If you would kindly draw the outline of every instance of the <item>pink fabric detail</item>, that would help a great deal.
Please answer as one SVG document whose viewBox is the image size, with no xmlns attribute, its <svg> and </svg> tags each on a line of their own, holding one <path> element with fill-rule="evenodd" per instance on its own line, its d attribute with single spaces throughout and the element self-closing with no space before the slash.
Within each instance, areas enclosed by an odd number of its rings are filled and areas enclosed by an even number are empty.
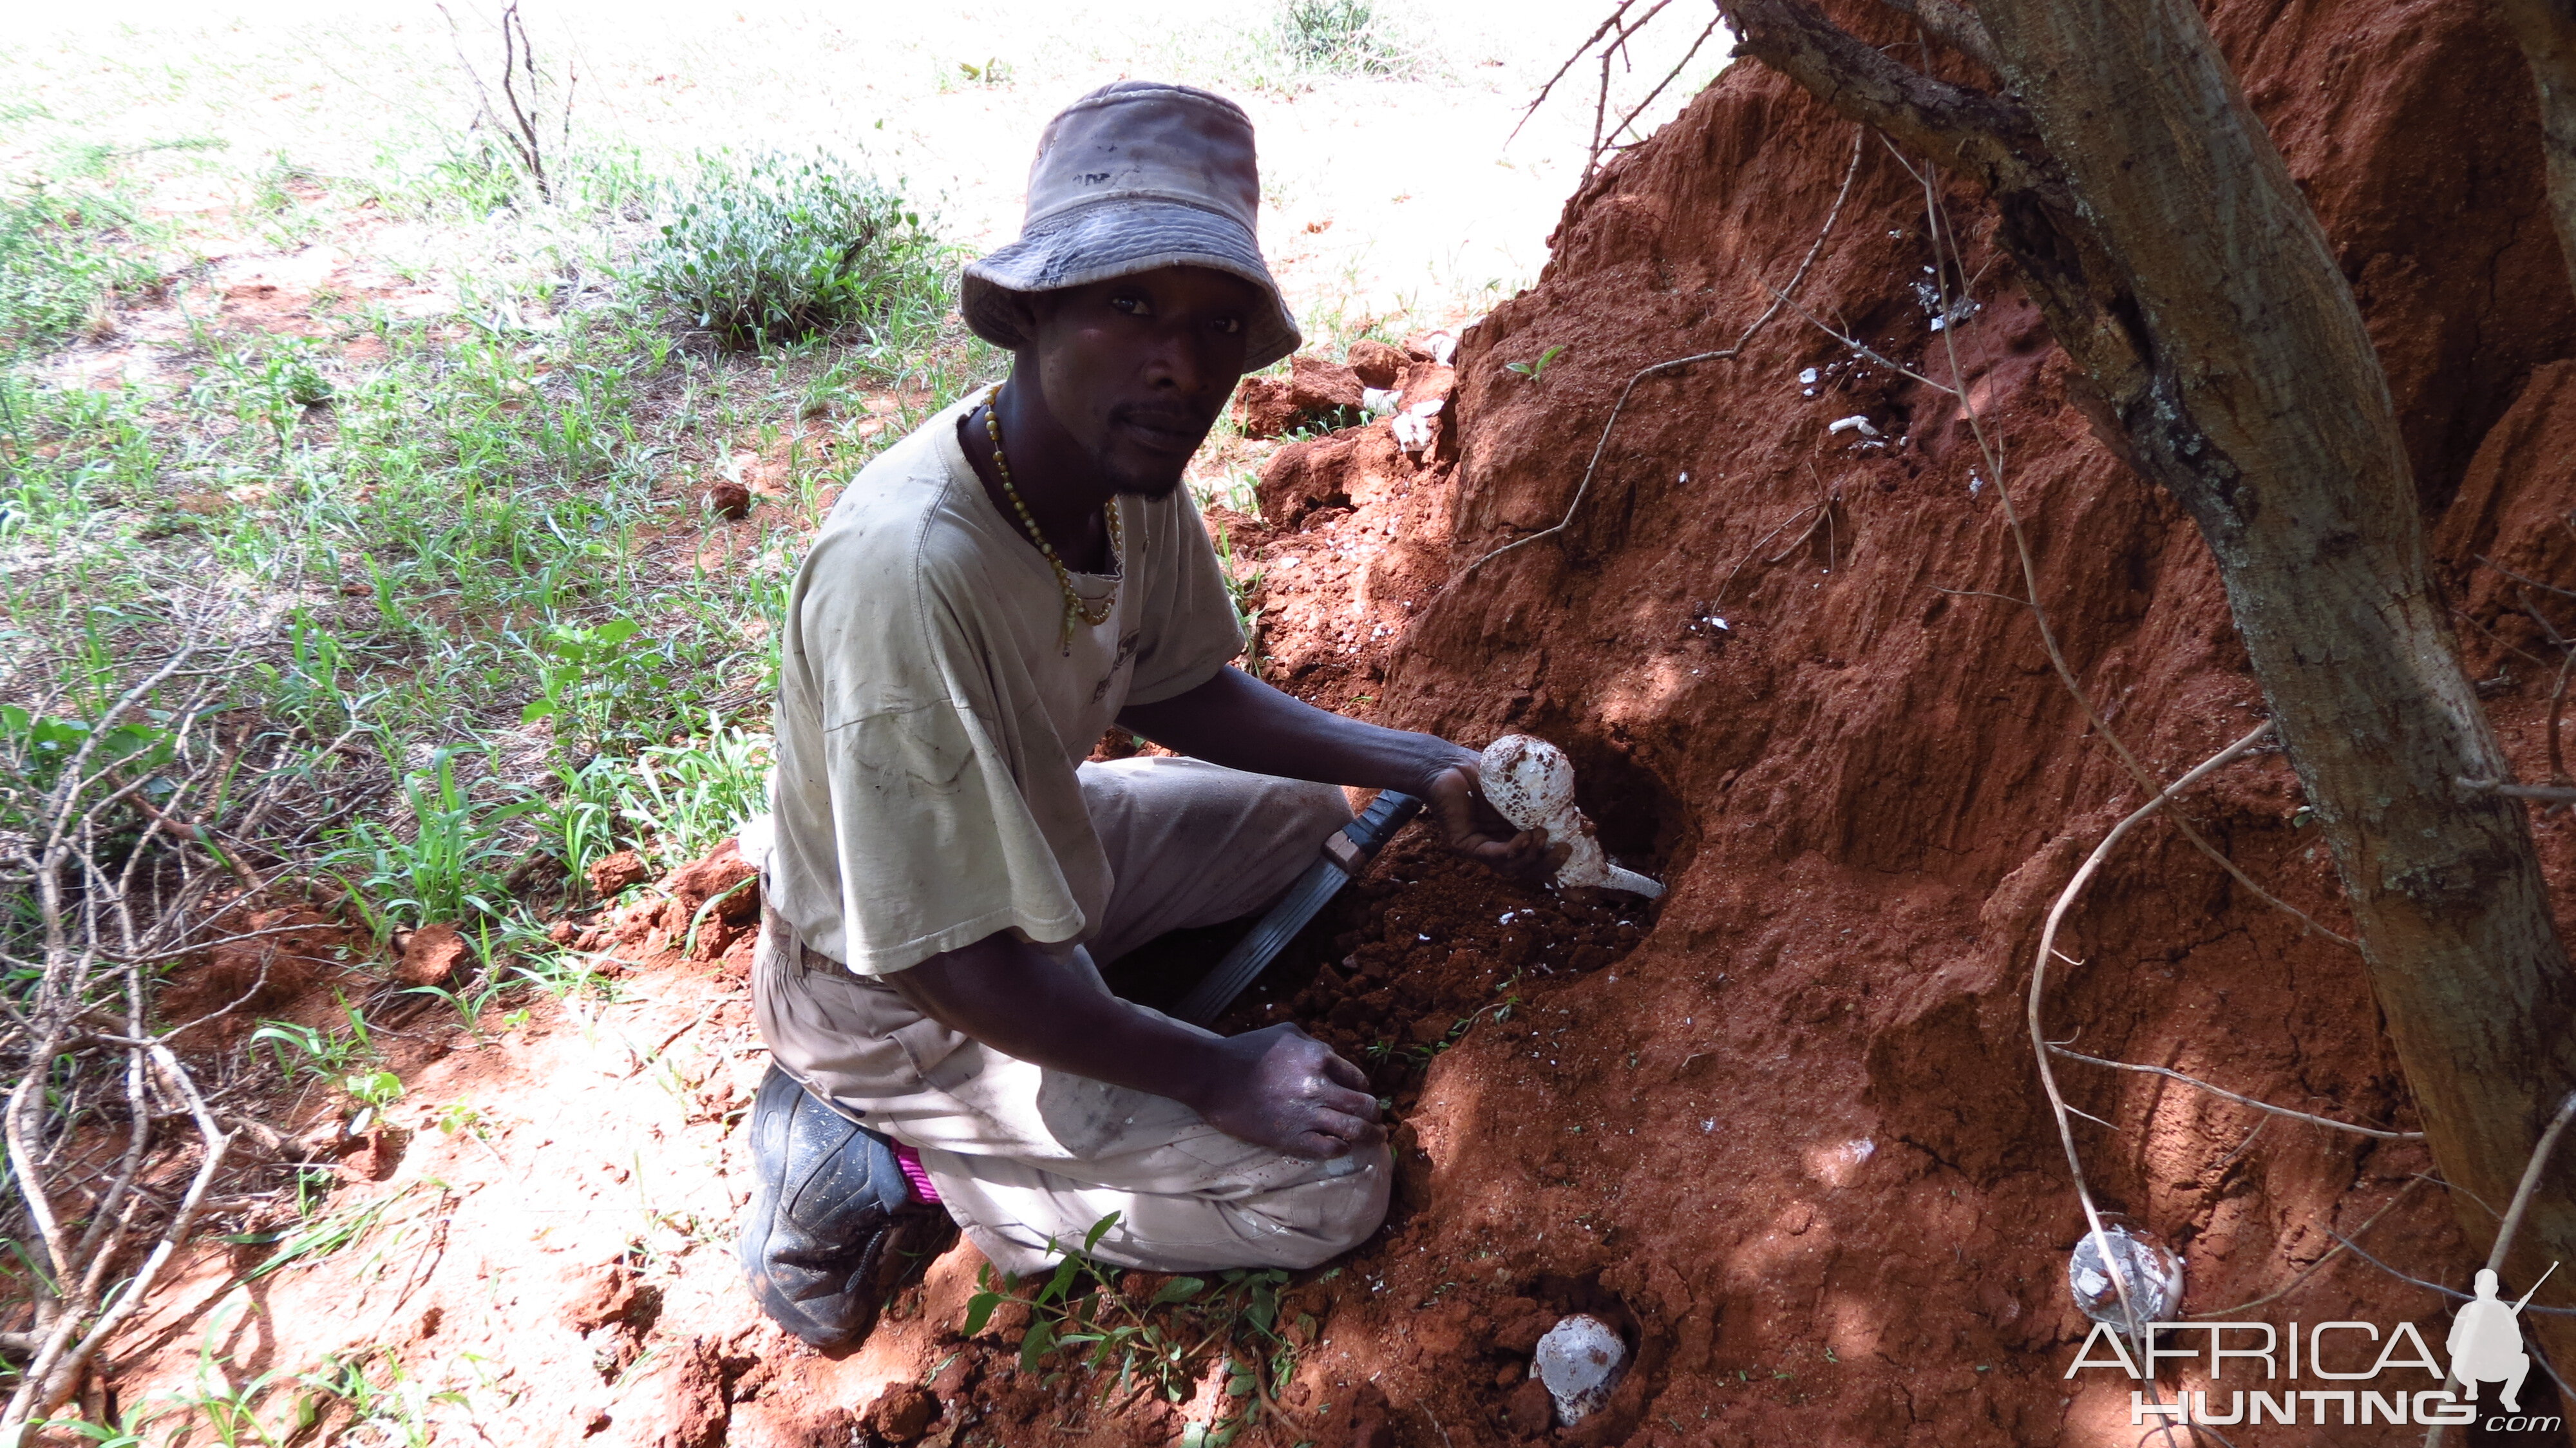
<svg viewBox="0 0 2576 1448">
<path fill-rule="evenodd" d="M 941 1198 L 923 1166 L 915 1149 L 903 1143 L 894 1142 L 892 1149 L 899 1166 L 910 1184 L 917 1199 L 924 1204 L 941 1204 Z"/>
</svg>

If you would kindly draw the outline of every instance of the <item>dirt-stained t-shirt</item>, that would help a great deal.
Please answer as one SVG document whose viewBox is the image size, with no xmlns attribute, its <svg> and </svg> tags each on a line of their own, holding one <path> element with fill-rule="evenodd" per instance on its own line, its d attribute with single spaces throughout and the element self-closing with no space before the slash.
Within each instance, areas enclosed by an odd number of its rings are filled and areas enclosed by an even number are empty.
<svg viewBox="0 0 2576 1448">
<path fill-rule="evenodd" d="M 1074 573 L 1075 588 L 1093 603 L 1115 588 L 1116 606 L 1100 626 L 1075 625 L 1070 654 L 1061 641 L 1065 600 L 1052 568 L 983 490 L 956 438 L 975 398 L 942 411 L 867 466 L 836 502 L 797 575 L 785 615 L 772 801 L 776 835 L 769 882 L 777 905 L 804 943 L 864 975 L 886 975 L 1009 928 L 1040 944 L 1076 940 L 1109 900 L 1112 875 L 1086 813 L 1075 770 L 1123 707 L 1166 700 L 1211 679 L 1243 647 L 1217 559 L 1185 487 L 1159 500 L 1119 497 L 1125 548 L 1122 579 Z"/>
</svg>

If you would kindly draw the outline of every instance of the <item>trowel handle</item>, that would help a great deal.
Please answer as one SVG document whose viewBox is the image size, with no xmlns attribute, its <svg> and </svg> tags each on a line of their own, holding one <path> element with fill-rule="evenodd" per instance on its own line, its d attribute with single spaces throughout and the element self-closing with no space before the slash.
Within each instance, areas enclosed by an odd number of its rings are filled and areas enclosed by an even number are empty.
<svg viewBox="0 0 2576 1448">
<path fill-rule="evenodd" d="M 1368 807 L 1341 832 L 1363 851 L 1372 854 L 1382 847 L 1394 834 L 1423 810 L 1424 802 L 1420 799 L 1397 791 L 1388 790 L 1380 792 Z"/>
<path fill-rule="evenodd" d="M 1346 877 L 1357 877 L 1377 851 L 1398 831 L 1424 808 L 1423 800 L 1395 791 L 1381 791 L 1362 813 L 1325 841 L 1325 853 L 1340 866 Z"/>
</svg>

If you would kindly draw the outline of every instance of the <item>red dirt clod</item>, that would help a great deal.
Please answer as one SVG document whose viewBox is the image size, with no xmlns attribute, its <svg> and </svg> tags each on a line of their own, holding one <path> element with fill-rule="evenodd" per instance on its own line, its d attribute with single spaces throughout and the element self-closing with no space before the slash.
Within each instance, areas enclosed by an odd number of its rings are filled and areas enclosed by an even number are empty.
<svg viewBox="0 0 2576 1448">
<path fill-rule="evenodd" d="M 656 1370 L 626 1393 L 603 1440 L 617 1448 L 716 1448 L 725 1441 L 728 1415 L 718 1354 L 713 1339 L 694 1336 L 668 1353 Z"/>
<path fill-rule="evenodd" d="M 913 1382 L 898 1382 L 886 1387 L 864 1414 L 865 1426 L 881 1438 L 894 1443 L 908 1443 L 919 1437 L 940 1417 L 942 1409 L 939 1399 L 925 1387 Z"/>
<path fill-rule="evenodd" d="M 585 1333 L 606 1324 L 630 1322 L 646 1307 L 637 1287 L 637 1274 L 631 1269 L 614 1262 L 588 1265 L 568 1273 L 562 1318 L 575 1332 Z"/>
<path fill-rule="evenodd" d="M 1403 350 L 1386 343 L 1373 340 L 1363 340 L 1352 344 L 1348 356 L 1349 367 L 1365 387 L 1380 389 L 1392 389 L 1396 387 L 1411 359 Z"/>
<path fill-rule="evenodd" d="M 362 1145 L 339 1162 L 338 1170 L 351 1181 L 380 1182 L 387 1179 L 398 1165 L 411 1134 L 402 1128 L 378 1123 L 358 1138 Z"/>
<path fill-rule="evenodd" d="M 1417 363 L 1408 368 L 1404 375 L 1398 406 L 1399 411 L 1433 400 L 1445 403 L 1454 397 L 1456 389 L 1456 373 L 1452 367 L 1429 363 Z"/>
<path fill-rule="evenodd" d="M 1391 1408 L 1383 1392 L 1370 1383 L 1359 1387 L 1351 1418 L 1348 1442 L 1351 1448 L 1396 1448 L 1397 1441 Z"/>
<path fill-rule="evenodd" d="M 747 516 L 753 505 L 753 494 L 744 484 L 728 480 L 711 483 L 701 494 L 702 505 L 710 512 L 726 520 L 739 520 Z"/>
<path fill-rule="evenodd" d="M 614 853 L 595 862 L 588 868 L 587 877 L 593 891 L 599 897 L 608 898 L 651 878 L 651 871 L 636 851 L 627 850 Z"/>
<path fill-rule="evenodd" d="M 1273 438 L 1341 408 L 1358 409 L 1362 404 L 1362 382 L 1354 369 L 1302 354 L 1293 358 L 1289 378 L 1251 378 L 1241 383 L 1236 396 L 1237 417 L 1247 437 Z"/>
<path fill-rule="evenodd" d="M 464 967 L 472 952 L 454 925 L 441 922 L 425 925 L 410 934 L 393 974 L 405 985 L 418 987 L 439 985 L 456 976 Z"/>
<path fill-rule="evenodd" d="M 226 1045 L 255 1027 L 259 1018 L 298 994 L 339 961 L 350 940 L 347 930 L 309 906 L 295 905 L 253 912 L 242 923 L 244 937 L 212 947 L 197 965 L 183 965 L 173 973 L 157 1004 L 163 1019 L 176 1026 L 231 1007 L 203 1029 Z M 201 1042 L 192 1032 L 191 1045 Z"/>
<path fill-rule="evenodd" d="M 756 885 L 734 888 L 757 878 L 758 869 L 739 855 L 735 841 L 726 840 L 704 857 L 674 872 L 661 886 L 671 902 L 664 916 L 665 927 L 684 933 L 699 909 L 711 899 L 724 895 L 710 915 L 739 925 L 757 918 L 760 902 Z"/>
<path fill-rule="evenodd" d="M 1497 1303 L 1493 1310 L 1497 1326 L 1493 1339 L 1493 1347 L 1516 1356 L 1525 1357 L 1534 1352 L 1538 1341 L 1554 1323 L 1555 1315 L 1527 1297 L 1511 1297 Z"/>
</svg>

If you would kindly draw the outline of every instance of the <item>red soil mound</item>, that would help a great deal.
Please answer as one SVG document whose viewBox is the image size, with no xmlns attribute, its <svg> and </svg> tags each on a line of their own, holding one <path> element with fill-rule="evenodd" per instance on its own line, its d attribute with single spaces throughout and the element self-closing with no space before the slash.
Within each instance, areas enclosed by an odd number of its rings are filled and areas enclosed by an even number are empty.
<svg viewBox="0 0 2576 1448">
<path fill-rule="evenodd" d="M 1577 1442 L 2128 1440 L 2126 1379 L 2062 1379 L 2082 1335 L 2064 1273 L 2081 1222 L 2020 1019 L 2039 918 L 2085 850 L 2143 798 L 2047 665 L 1997 499 L 1956 405 L 1784 313 L 1743 354 L 1640 383 L 1568 528 L 1469 571 L 1472 559 L 1564 518 L 1615 397 L 1641 366 L 1730 344 L 1807 253 L 1853 152 L 1853 128 L 1749 62 L 1569 203 L 1545 277 L 1464 337 L 1447 435 L 1425 460 L 1399 456 L 1383 423 L 1281 454 L 1263 502 L 1283 531 L 1260 540 L 1275 675 L 1302 693 L 1472 742 L 1523 729 L 1566 746 L 1612 851 L 1672 883 L 1649 933 L 1617 966 L 1523 980 L 1520 1012 L 1477 1027 L 1420 1073 L 1405 1137 L 1420 1148 L 1395 1225 L 1330 1324 L 1422 1442 L 1509 1440 L 1519 1318 L 1589 1306 L 1634 1330 L 1639 1370 Z M 2546 699 L 2576 605 L 2501 572 L 2576 588 L 2566 441 L 2576 427 L 2576 310 L 2546 214 L 2528 73 L 2477 3 L 2225 3 L 2213 12 L 2221 40 L 2331 234 L 2382 351 L 2475 670 L 2525 778 L 2544 777 Z M 2168 779 L 2263 717 L 2204 545 L 2177 507 L 2113 461 L 2066 398 L 2062 361 L 1986 237 L 1992 214 L 1963 187 L 1945 196 L 1983 307 L 1952 333 L 1970 397 L 2005 453 L 2051 623 L 2109 725 Z M 2412 1108 L 2354 957 L 2251 896 L 2159 822 L 2126 847 L 2071 921 L 2046 1020 L 2088 1053 L 2171 1066 L 2284 1106 L 2407 1127 Z M 2072 1103 L 2118 1128 L 2077 1124 L 2096 1191 L 2185 1253 L 2193 1312 L 2277 1290 L 2430 1167 L 2424 1150 L 2273 1120 L 2186 1088 L 2066 1063 Z M 1883 355 L 1945 380 L 1951 363 L 1917 285 L 1930 279 L 1922 191 L 1874 136 L 1802 300 Z M 2189 808 L 2204 834 L 2296 907 L 2342 929 L 2335 881 L 2276 753 L 2225 772 Z M 1379 941 L 1399 1042 L 1494 1001 L 1490 925 L 1509 897 L 1481 886 L 1421 902 L 1412 941 Z M 2256 1317 L 2446 1324 L 2438 1299 L 2345 1256 Z M 2365 1245 L 2408 1272 L 2460 1284 L 2472 1265 L 2439 1191 L 2421 1188 L 2374 1226 Z M 2565 817 L 2534 820 L 2555 882 L 2576 866 Z M 1536 379 L 1505 368 L 1562 349 Z"/>
</svg>

